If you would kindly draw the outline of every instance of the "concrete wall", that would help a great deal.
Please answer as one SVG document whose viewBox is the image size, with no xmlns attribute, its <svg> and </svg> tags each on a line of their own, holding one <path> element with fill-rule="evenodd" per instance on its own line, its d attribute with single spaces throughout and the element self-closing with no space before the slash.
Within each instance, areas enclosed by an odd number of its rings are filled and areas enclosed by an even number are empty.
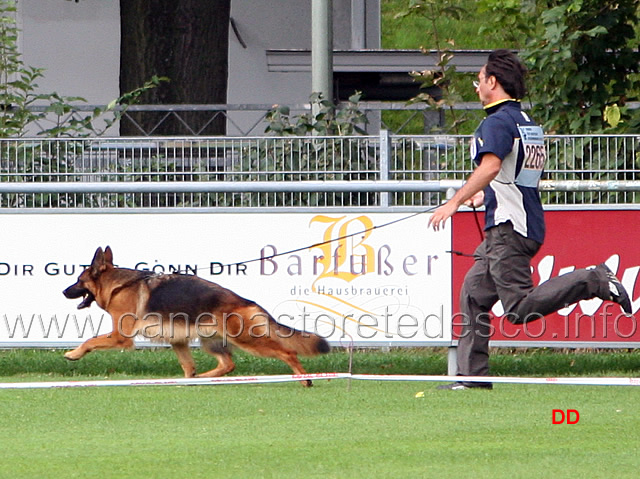
<svg viewBox="0 0 640 479">
<path fill-rule="evenodd" d="M 119 61 L 120 35 L 119 0 L 83 0 L 79 2 L 60 0 L 18 0 L 18 20 L 21 31 L 20 42 L 23 62 L 27 65 L 45 69 L 45 77 L 38 82 L 41 92 L 56 92 L 62 95 L 85 97 L 90 104 L 106 104 L 119 96 Z"/>
<path fill-rule="evenodd" d="M 21 33 L 19 42 L 25 65 L 46 69 L 45 77 L 38 82 L 40 92 L 83 97 L 92 105 L 105 105 L 119 96 L 119 59 L 120 29 L 118 0 L 83 0 L 79 2 L 62 0 L 18 0 L 18 23 Z M 272 104 L 276 103 L 299 104 L 307 102 L 311 91 L 311 72 L 269 72 L 267 66 L 266 49 L 311 49 L 311 0 L 232 0 L 232 16 L 246 47 L 242 46 L 234 32 L 230 28 L 229 51 L 229 83 L 227 104 Z M 380 48 L 379 0 L 334 0 L 334 49 L 367 48 Z M 233 114 L 228 133 L 237 134 L 255 122 L 256 114 L 239 114 Z"/>
<path fill-rule="evenodd" d="M 267 2 L 258 2 L 247 0 L 237 0 L 232 2 L 232 16 L 247 47 L 244 49 L 234 33 L 230 33 L 229 52 L 230 62 L 228 103 L 261 103 L 292 102 L 291 96 L 306 102 L 311 91 L 311 76 L 309 72 L 284 73 L 280 72 L 267 72 L 267 67 L 265 51 L 269 49 L 311 49 L 311 20 L 310 1 L 290 0 L 271 0 Z M 351 49 L 351 0 L 334 0 L 334 49 Z M 379 29 L 372 26 L 368 48 L 379 48 Z M 368 0 L 369 5 L 378 4 L 378 0 Z"/>
<path fill-rule="evenodd" d="M 244 48 L 234 33 L 230 31 L 229 52 L 229 87 L 227 104 L 299 104 L 308 102 L 311 91 L 311 72 L 268 72 L 265 50 L 274 49 L 311 49 L 311 0 L 272 0 L 265 2 L 246 0 L 234 0 L 231 15 L 237 25 L 241 38 L 248 47 Z M 379 0 L 333 0 L 334 49 L 351 49 L 358 33 L 363 33 L 365 40 L 355 47 L 365 48 L 380 48 Z M 234 123 L 244 130 L 259 120 L 259 115 L 250 113 L 235 113 L 230 115 L 233 122 L 228 125 L 228 134 L 236 134 L 238 130 Z M 366 11 L 362 20 L 366 23 L 366 27 L 357 24 L 358 20 L 352 21 L 352 8 Z"/>
</svg>

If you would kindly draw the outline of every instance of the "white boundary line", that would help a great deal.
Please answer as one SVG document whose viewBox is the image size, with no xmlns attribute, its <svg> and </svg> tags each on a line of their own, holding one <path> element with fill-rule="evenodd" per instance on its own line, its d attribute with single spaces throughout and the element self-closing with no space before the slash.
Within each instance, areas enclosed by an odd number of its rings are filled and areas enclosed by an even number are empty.
<svg viewBox="0 0 640 479">
<path fill-rule="evenodd" d="M 585 385 L 598 386 L 640 386 L 640 378 L 616 377 L 574 377 L 552 378 L 477 376 L 415 375 L 385 375 L 338 373 L 314 373 L 316 374 L 292 375 L 248 376 L 239 376 L 208 378 L 178 378 L 156 379 L 70 381 L 30 382 L 20 382 L 0 383 L 0 389 L 40 389 L 63 388 L 108 387 L 139 386 L 190 386 L 240 384 L 258 384 L 301 381 L 306 380 L 321 380 L 342 379 L 388 381 L 420 381 L 425 382 L 434 381 L 457 382 L 455 381 L 527 384 Z"/>
<path fill-rule="evenodd" d="M 640 378 L 616 377 L 523 377 L 470 376 L 410 375 L 383 375 L 353 374 L 350 378 L 358 380 L 399 381 L 431 381 L 501 383 L 528 384 L 546 384 L 569 385 L 597 385 L 620 386 L 640 386 Z"/>
<path fill-rule="evenodd" d="M 317 374 L 291 375 L 253 376 L 238 376 L 207 378 L 184 378 L 150 379 L 116 380 L 77 381 L 23 382 L 0 383 L 0 389 L 36 389 L 59 388 L 106 387 L 139 386 L 190 386 L 236 384 L 255 384 L 300 381 L 311 379 L 336 379 L 350 377 L 349 373 L 321 373 Z"/>
</svg>

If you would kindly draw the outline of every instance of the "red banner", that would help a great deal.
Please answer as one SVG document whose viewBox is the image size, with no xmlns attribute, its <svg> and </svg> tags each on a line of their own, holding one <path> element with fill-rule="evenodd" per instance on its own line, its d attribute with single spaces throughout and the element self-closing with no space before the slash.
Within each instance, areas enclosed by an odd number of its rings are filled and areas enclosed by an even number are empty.
<svg viewBox="0 0 640 479">
<path fill-rule="evenodd" d="M 528 342 L 562 343 L 621 342 L 640 342 L 640 328 L 636 318 L 640 318 L 640 286 L 637 281 L 640 268 L 640 210 L 564 210 L 546 212 L 547 235 L 545 243 L 532 262 L 534 286 L 551 278 L 581 268 L 592 266 L 605 262 L 623 283 L 632 300 L 634 317 L 625 316 L 618 305 L 598 298 L 578 302 L 544 318 L 522 325 L 513 325 L 504 317 L 500 302 L 493 308 L 492 341 L 502 341 L 511 343 Z M 453 217 L 453 250 L 471 254 L 481 241 L 479 228 L 472 212 L 460 212 Z M 453 255 L 453 312 L 460 313 L 458 300 L 464 276 L 473 263 L 473 258 Z M 484 226 L 484 212 L 479 212 L 477 219 Z M 454 336 L 460 332 L 454 326 Z"/>
</svg>

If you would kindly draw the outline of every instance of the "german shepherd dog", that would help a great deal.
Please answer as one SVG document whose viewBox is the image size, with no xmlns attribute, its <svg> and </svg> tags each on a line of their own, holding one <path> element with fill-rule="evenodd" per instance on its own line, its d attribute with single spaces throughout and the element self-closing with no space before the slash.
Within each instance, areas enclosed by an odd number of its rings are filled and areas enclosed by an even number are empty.
<svg viewBox="0 0 640 479">
<path fill-rule="evenodd" d="M 276 322 L 273 317 L 257 304 L 241 297 L 229 290 L 193 275 L 173 274 L 159 274 L 114 266 L 112 249 L 108 247 L 104 250 L 98 248 L 89 267 L 82 272 L 75 283 L 64 290 L 63 294 L 70 299 L 83 298 L 77 309 L 89 307 L 94 301 L 112 317 L 113 332 L 89 339 L 75 349 L 64 354 L 66 359 L 78 360 L 91 351 L 102 349 L 129 349 L 134 347 L 134 336 L 141 335 L 157 342 L 169 343 L 176 354 L 186 377 L 218 377 L 233 371 L 235 367 L 229 346 L 233 345 L 255 355 L 280 359 L 290 366 L 295 374 L 305 374 L 297 354 L 308 356 L 329 352 L 328 342 L 316 334 L 295 330 Z M 203 350 L 217 358 L 218 364 L 215 369 L 196 375 L 196 367 L 190 351 L 190 340 L 200 338 Z M 302 385 L 311 386 L 311 380 L 304 380 Z"/>
</svg>

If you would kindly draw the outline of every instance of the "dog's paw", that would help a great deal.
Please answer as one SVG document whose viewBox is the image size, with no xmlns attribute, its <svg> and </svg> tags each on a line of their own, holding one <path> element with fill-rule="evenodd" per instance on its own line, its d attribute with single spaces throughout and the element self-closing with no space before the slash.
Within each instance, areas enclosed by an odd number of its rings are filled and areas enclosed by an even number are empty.
<svg viewBox="0 0 640 479">
<path fill-rule="evenodd" d="M 83 355 L 75 350 L 71 351 L 70 351 L 64 354 L 64 358 L 71 361 L 75 361 L 80 359 Z"/>
</svg>

